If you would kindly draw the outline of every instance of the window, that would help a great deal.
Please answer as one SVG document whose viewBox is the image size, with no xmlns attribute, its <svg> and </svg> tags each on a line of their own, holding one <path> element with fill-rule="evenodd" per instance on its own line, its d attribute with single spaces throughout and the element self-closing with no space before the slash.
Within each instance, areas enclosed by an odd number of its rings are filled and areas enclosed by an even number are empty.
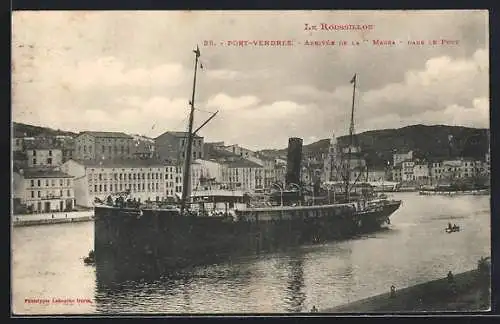
<svg viewBox="0 0 500 324">
<path fill-rule="evenodd" d="M 63 179 L 60 179 L 59 184 L 60 182 L 60 186 L 63 186 Z"/>
<path fill-rule="evenodd" d="M 142 188 L 143 192 L 145 189 L 145 185 L 146 184 L 142 183 Z"/>
<path fill-rule="evenodd" d="M 40 187 L 41 185 L 41 180 L 37 180 L 37 186 Z"/>
<path fill-rule="evenodd" d="M 122 184 L 120 183 L 119 188 L 120 192 L 122 189 Z"/>
<path fill-rule="evenodd" d="M 85 154 L 87 150 L 85 149 L 88 147 L 84 146 L 83 145 L 83 150 Z M 49 155 L 50 155 L 50 154 L 49 153 Z"/>
<path fill-rule="evenodd" d="M 49 186 L 49 181 L 47 180 L 45 180 L 45 186 L 49 187 L 47 186 Z"/>
<path fill-rule="evenodd" d="M 92 146 L 89 146 L 89 153 L 92 153 Z"/>
<path fill-rule="evenodd" d="M 51 165 L 52 163 L 52 158 L 47 158 L 47 164 Z"/>
<path fill-rule="evenodd" d="M 133 179 L 132 178 L 132 174 L 129 173 L 128 176 L 129 180 Z"/>
<path fill-rule="evenodd" d="M 36 165 L 37 163 L 37 162 L 36 158 L 33 158 L 33 165 Z"/>
<path fill-rule="evenodd" d="M 70 197 L 71 195 L 71 193 L 69 189 L 67 191 L 67 196 Z M 62 195 L 62 194 L 61 193 L 61 195 Z"/>
<path fill-rule="evenodd" d="M 115 173 L 114 176 L 114 180 L 117 180 L 118 178 L 118 174 Z"/>
<path fill-rule="evenodd" d="M 147 180 L 150 180 L 150 173 L 147 173 Z"/>
<path fill-rule="evenodd" d="M 145 177 L 145 173 L 142 173 L 142 178 L 144 181 Z"/>
<path fill-rule="evenodd" d="M 41 196 L 41 194 L 39 190 L 37 193 L 38 198 L 42 197 Z"/>
<path fill-rule="evenodd" d="M 63 191 L 61 189 L 60 191 L 60 197 L 64 196 L 63 195 Z"/>
<path fill-rule="evenodd" d="M 104 192 L 107 192 L 107 186 L 108 185 L 104 184 Z"/>
<path fill-rule="evenodd" d="M 98 186 L 96 185 L 94 185 L 94 191 L 97 192 L 98 190 Z"/>
<path fill-rule="evenodd" d="M 102 153 L 105 153 L 105 147 L 106 146 L 102 145 Z"/>
<path fill-rule="evenodd" d="M 124 152 L 124 146 L 121 146 L 121 154 L 125 153 Z"/>
<path fill-rule="evenodd" d="M 202 156 L 202 153 L 201 152 L 197 152 L 199 153 L 199 157 L 201 160 Z"/>
<path fill-rule="evenodd" d="M 33 150 L 33 156 L 36 156 L 36 150 Z"/>
<path fill-rule="evenodd" d="M 160 189 L 159 188 L 159 184 L 157 182 L 156 184 L 156 190 Z"/>
<path fill-rule="evenodd" d="M 31 180 L 31 187 L 34 187 L 34 180 Z"/>
<path fill-rule="evenodd" d="M 108 148 L 108 153 L 111 154 L 112 152 L 112 148 L 110 145 Z"/>
<path fill-rule="evenodd" d="M 102 180 L 102 174 L 99 174 L 99 180 Z"/>
<path fill-rule="evenodd" d="M 55 186 L 55 181 L 53 178 L 51 181 L 51 186 Z"/>
<path fill-rule="evenodd" d="M 127 154 L 131 153 L 130 152 L 130 147 L 127 146 L 126 151 Z"/>
<path fill-rule="evenodd" d="M 34 198 L 34 191 L 31 191 L 31 198 Z"/>
</svg>

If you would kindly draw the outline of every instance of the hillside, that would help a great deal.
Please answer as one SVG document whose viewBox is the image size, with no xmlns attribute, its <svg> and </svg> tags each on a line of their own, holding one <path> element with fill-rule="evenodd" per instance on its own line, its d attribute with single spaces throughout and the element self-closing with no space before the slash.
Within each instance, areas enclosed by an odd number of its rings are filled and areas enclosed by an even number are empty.
<svg viewBox="0 0 500 324">
<path fill-rule="evenodd" d="M 30 125 L 21 123 L 13 122 L 13 137 L 32 137 L 44 135 L 49 136 L 63 135 L 76 136 L 77 134 L 72 132 L 57 130 L 50 128 Z"/>
<path fill-rule="evenodd" d="M 388 161 L 392 161 L 392 156 L 394 152 L 404 152 L 410 150 L 414 150 L 414 156 L 421 158 L 452 158 L 461 156 L 474 158 L 483 160 L 488 146 L 488 130 L 456 126 L 436 125 L 432 126 L 418 125 L 413 125 L 397 129 L 389 129 L 369 131 L 356 135 L 354 140 L 358 143 L 365 155 L 368 165 L 375 167 L 383 166 Z M 315 156 L 328 152 L 329 139 L 324 139 L 308 145 L 304 145 L 302 153 Z M 286 156 L 286 149 L 279 150 L 266 150 L 262 151 L 265 155 Z M 349 139 L 348 136 L 338 137 L 339 145 L 343 146 L 347 145 Z"/>
</svg>

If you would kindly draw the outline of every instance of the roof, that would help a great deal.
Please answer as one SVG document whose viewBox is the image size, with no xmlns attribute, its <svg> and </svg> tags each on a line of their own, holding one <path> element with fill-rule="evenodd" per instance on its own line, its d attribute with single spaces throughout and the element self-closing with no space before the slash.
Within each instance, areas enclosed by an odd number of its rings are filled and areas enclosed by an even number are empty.
<svg viewBox="0 0 500 324">
<path fill-rule="evenodd" d="M 63 172 L 52 169 L 25 169 L 21 171 L 18 173 L 22 174 L 25 179 L 44 178 L 72 178 L 74 177 Z"/>
<path fill-rule="evenodd" d="M 82 165 L 86 167 L 96 167 L 119 168 L 135 168 L 157 166 L 162 166 L 166 165 L 166 164 L 156 159 L 115 159 L 93 160 L 79 160 L 73 159 L 73 161 Z"/>
<path fill-rule="evenodd" d="M 262 166 L 261 165 L 246 159 L 237 159 L 239 160 L 229 161 L 224 163 L 230 168 L 262 168 Z"/>
<path fill-rule="evenodd" d="M 95 137 L 114 138 L 120 138 L 133 139 L 133 137 L 122 132 L 108 132 L 90 131 L 84 131 L 79 133 L 79 136 L 84 134 L 89 135 Z"/>
<path fill-rule="evenodd" d="M 54 143 L 47 142 L 43 141 L 45 142 L 26 142 L 25 145 L 25 149 L 34 150 L 59 150 L 61 149 L 61 145 Z"/>
<path fill-rule="evenodd" d="M 188 132 L 171 131 L 167 131 L 159 136 L 157 138 L 165 134 L 167 134 L 171 135 L 175 137 L 183 138 L 187 138 L 188 134 Z M 204 138 L 198 135 L 194 135 L 194 138 Z"/>
</svg>

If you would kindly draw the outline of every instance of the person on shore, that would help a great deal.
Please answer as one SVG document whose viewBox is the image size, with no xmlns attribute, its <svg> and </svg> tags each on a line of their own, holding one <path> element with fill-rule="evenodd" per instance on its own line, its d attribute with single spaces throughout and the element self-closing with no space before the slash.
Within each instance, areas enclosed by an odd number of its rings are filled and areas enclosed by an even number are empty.
<svg viewBox="0 0 500 324">
<path fill-rule="evenodd" d="M 316 307 L 315 306 L 314 304 L 311 310 L 311 313 L 317 313 L 318 311 Z"/>
<path fill-rule="evenodd" d="M 391 298 L 395 298 L 396 291 L 396 287 L 393 285 L 391 285 L 390 290 L 390 296 Z"/>
</svg>

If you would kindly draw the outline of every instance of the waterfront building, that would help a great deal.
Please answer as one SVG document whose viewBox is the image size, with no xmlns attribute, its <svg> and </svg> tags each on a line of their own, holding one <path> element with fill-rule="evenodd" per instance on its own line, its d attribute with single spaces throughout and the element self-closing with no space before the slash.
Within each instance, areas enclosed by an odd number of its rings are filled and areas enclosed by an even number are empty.
<svg viewBox="0 0 500 324">
<path fill-rule="evenodd" d="M 245 159 L 241 158 L 240 159 L 224 162 L 225 166 L 222 176 L 224 182 L 229 188 L 242 190 L 248 192 L 253 192 L 257 189 L 264 189 L 263 168 L 261 165 Z"/>
<path fill-rule="evenodd" d="M 367 181 L 370 182 L 380 182 L 386 180 L 386 173 L 385 169 L 381 168 L 382 169 L 369 169 L 367 173 Z"/>
<path fill-rule="evenodd" d="M 187 132 L 178 132 L 168 131 L 154 139 L 154 144 L 157 157 L 163 161 L 173 161 L 180 162 L 184 161 L 187 146 L 188 134 Z M 192 150 L 192 160 L 204 158 L 204 141 L 203 137 L 197 135 L 193 137 Z"/>
<path fill-rule="evenodd" d="M 413 170 L 413 174 L 416 181 L 419 185 L 429 184 L 430 180 L 430 171 L 429 164 L 427 163 L 415 163 Z"/>
<path fill-rule="evenodd" d="M 401 153 L 397 153 L 393 154 L 393 166 L 396 166 L 400 164 L 404 161 L 413 160 L 413 151 L 409 150 L 411 151 Z"/>
<path fill-rule="evenodd" d="M 402 182 L 402 169 L 401 165 L 396 165 L 398 166 L 394 166 L 392 170 L 392 180 L 396 182 Z"/>
<path fill-rule="evenodd" d="M 96 197 L 104 201 L 110 195 L 115 196 L 129 190 L 130 194 L 129 198 L 144 201 L 148 200 L 153 201 L 162 200 L 177 193 L 183 191 L 172 187 L 174 178 L 181 183 L 183 182 L 178 179 L 179 169 L 172 165 L 166 165 L 158 160 L 152 159 L 143 160 L 137 159 L 115 159 L 98 161 L 90 160 L 69 160 L 61 166 L 61 170 L 73 176 L 74 176 L 76 204 L 87 207 L 92 207 Z"/>
<path fill-rule="evenodd" d="M 444 178 L 444 172 L 443 161 L 441 160 L 434 160 L 429 163 L 429 171 L 430 180 L 434 183 L 438 182 L 442 179 Z"/>
<path fill-rule="evenodd" d="M 72 176 L 54 169 L 39 169 L 31 168 L 29 169 L 20 169 L 13 172 L 13 179 L 14 205 L 21 205 L 29 212 L 46 212 L 71 211 L 76 204 L 74 195 L 73 180 Z"/>
<path fill-rule="evenodd" d="M 85 131 L 78 135 L 75 140 L 75 150 L 73 156 L 75 160 L 93 160 L 130 159 L 133 157 L 134 143 L 134 138 L 121 132 L 103 132 Z"/>
<path fill-rule="evenodd" d="M 25 142 L 25 150 L 27 161 L 28 167 L 55 167 L 61 165 L 63 162 L 63 155 L 62 150 L 53 144 L 46 142 Z"/>
<path fill-rule="evenodd" d="M 413 182 L 415 179 L 414 170 L 415 162 L 414 162 L 410 160 L 406 160 L 401 162 L 402 176 L 402 181 L 405 182 Z"/>
</svg>

